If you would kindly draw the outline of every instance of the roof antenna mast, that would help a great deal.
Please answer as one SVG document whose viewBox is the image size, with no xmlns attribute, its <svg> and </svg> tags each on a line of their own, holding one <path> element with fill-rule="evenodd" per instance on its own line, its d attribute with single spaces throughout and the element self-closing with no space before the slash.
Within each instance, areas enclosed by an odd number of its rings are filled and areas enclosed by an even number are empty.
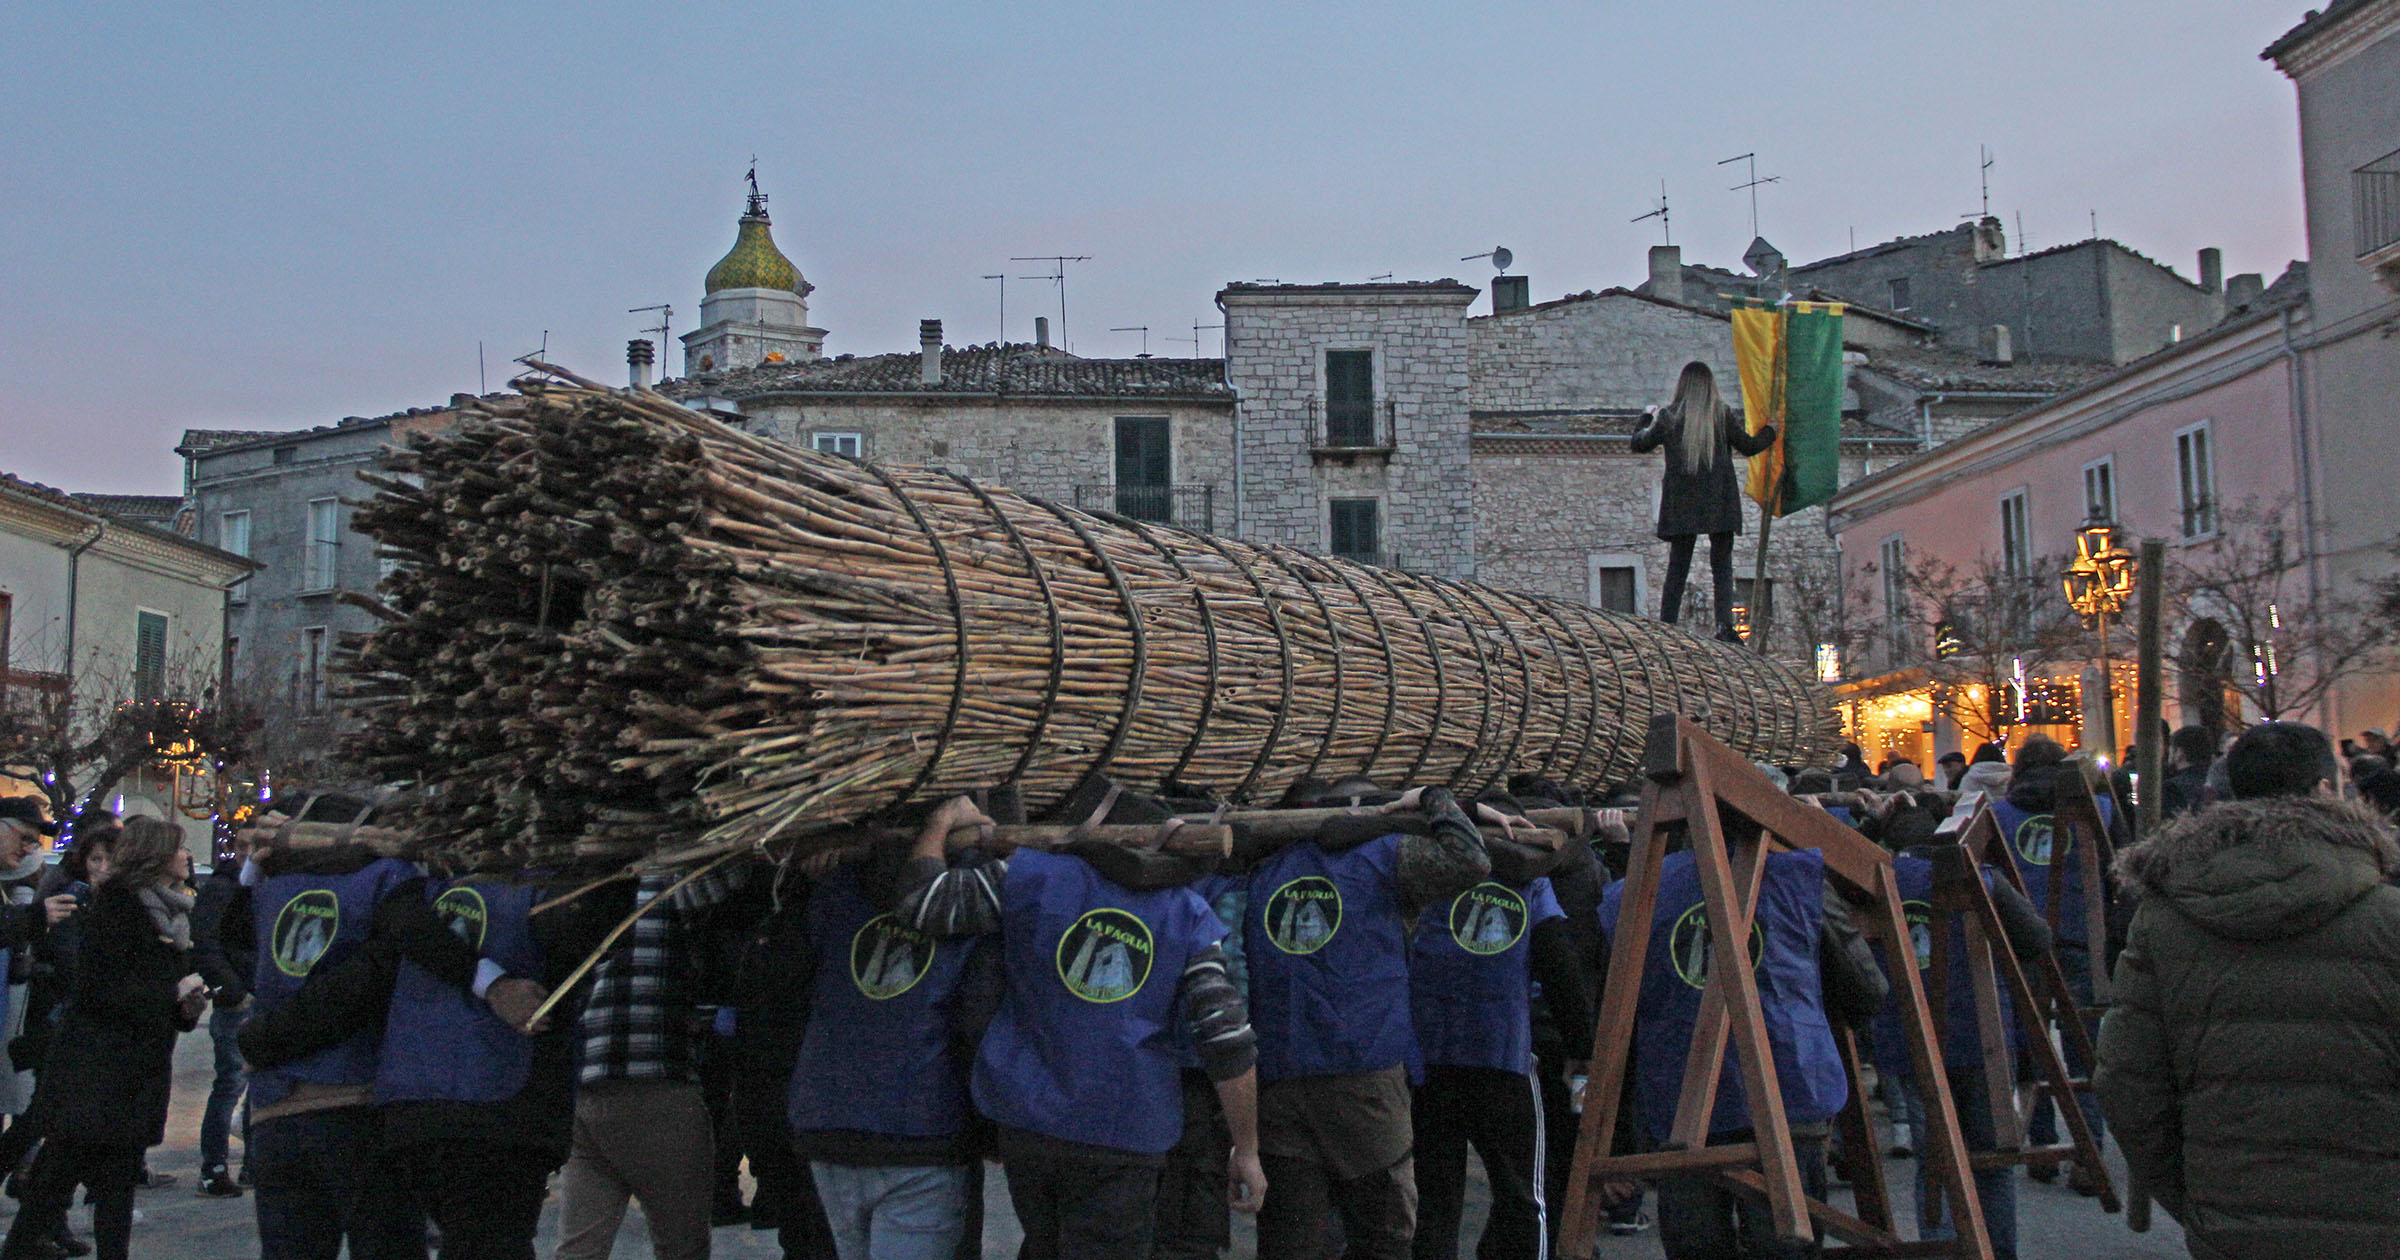
<svg viewBox="0 0 2400 1260">
<path fill-rule="evenodd" d="M 1647 213 L 1636 217 L 1629 222 L 1637 223 L 1654 217 L 1661 221 L 1665 244 L 1672 245 L 1671 222 L 1667 192 L 1666 182 L 1662 177 L 1660 194 L 1656 207 Z"/>
<path fill-rule="evenodd" d="M 1070 262 L 1089 261 L 1091 256 L 1011 256 L 1010 261 L 1048 261 L 1053 263 L 1053 272 L 1045 274 L 1018 277 L 1022 279 L 1049 280 L 1056 284 L 1059 296 L 1059 347 L 1063 350 L 1067 349 L 1066 282 L 1065 265 Z"/>
<path fill-rule="evenodd" d="M 1982 218 L 1991 217 L 1989 191 L 1990 171 L 1995 163 L 1995 158 L 1988 146 L 1979 145 L 1982 198 Z"/>
<path fill-rule="evenodd" d="M 1726 165 L 1735 162 L 1747 162 L 1748 181 L 1743 184 L 1733 186 L 1728 190 L 1737 191 L 1748 190 L 1750 194 L 1751 212 L 1751 221 L 1754 239 L 1759 239 L 1757 189 L 1760 185 L 1781 182 L 1781 176 L 1760 177 L 1756 175 L 1755 151 L 1719 161 L 1716 165 Z"/>
</svg>

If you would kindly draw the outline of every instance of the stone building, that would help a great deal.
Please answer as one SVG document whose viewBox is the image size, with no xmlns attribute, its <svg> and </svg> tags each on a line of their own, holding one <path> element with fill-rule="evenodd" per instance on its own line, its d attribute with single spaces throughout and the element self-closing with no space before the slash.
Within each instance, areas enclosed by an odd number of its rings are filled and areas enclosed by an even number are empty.
<svg viewBox="0 0 2400 1260">
<path fill-rule="evenodd" d="M 2309 252 L 2307 328 L 2286 328 L 2286 348 L 2302 360 L 2297 423 L 2307 453 L 2298 492 L 2311 530 L 2312 581 L 2328 591 L 2393 573 L 2394 489 L 2400 482 L 2400 300 L 2400 32 L 2400 0 L 2338 0 L 2311 14 L 2263 53 L 2296 84 Z M 2386 673 L 2358 679 L 2338 692 L 2324 719 L 2343 733 L 2391 725 L 2400 712 L 2400 676 Z"/>
</svg>

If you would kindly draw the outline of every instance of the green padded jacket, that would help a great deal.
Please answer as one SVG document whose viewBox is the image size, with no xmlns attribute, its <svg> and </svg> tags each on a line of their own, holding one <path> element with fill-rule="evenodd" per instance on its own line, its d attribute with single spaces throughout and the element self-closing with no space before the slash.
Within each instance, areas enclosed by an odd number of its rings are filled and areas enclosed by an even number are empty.
<svg viewBox="0 0 2400 1260">
<path fill-rule="evenodd" d="M 2387 882 L 2400 871 L 2400 844 L 2387 824 L 2363 808 L 2327 796 L 2229 801 L 2186 816 L 2118 858 L 2118 874 L 2142 899 L 2115 973 L 2116 1003 L 2103 1021 L 2094 1087 L 2137 1181 L 2185 1227 L 2192 1254 L 2205 1260 L 2384 1260 L 2400 1254 L 2400 890 Z"/>
</svg>

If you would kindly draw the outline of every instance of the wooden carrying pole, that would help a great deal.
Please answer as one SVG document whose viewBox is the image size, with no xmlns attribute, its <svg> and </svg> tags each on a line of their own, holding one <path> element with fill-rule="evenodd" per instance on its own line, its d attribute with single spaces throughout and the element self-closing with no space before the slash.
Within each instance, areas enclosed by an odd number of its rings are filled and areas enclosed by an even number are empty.
<svg viewBox="0 0 2400 1260">
<path fill-rule="evenodd" d="M 1955 1206 L 1956 1239 L 1929 1243 L 1903 1242 L 1878 1178 L 1859 1195 L 1860 1217 L 1805 1195 L 1766 1030 L 1757 980 L 1749 967 L 1712 967 L 1703 991 L 1672 1129 L 1654 1153 L 1614 1153 L 1611 1144 L 1634 1041 L 1637 1008 L 1664 860 L 1677 837 L 1694 853 L 1711 940 L 1746 941 L 1769 853 L 1807 849 L 1822 854 L 1828 879 L 1885 940 L 1905 942 L 1909 936 L 1889 855 L 1818 808 L 1784 794 L 1738 754 L 1687 720 L 1664 714 L 1651 721 L 1643 768 L 1646 778 L 1594 1041 L 1594 1053 L 1560 1236 L 1565 1255 L 1590 1255 L 1599 1211 L 1597 1184 L 1608 1179 L 1684 1175 L 1715 1177 L 1770 1204 L 1780 1236 L 1807 1242 L 1821 1231 L 1851 1245 L 1830 1254 L 1858 1256 L 1954 1256 L 1990 1260 L 1991 1254 L 1924 990 L 1913 968 L 1896 968 L 1895 997 L 1924 1100 L 1927 1131 L 1923 1140 L 1939 1187 Z M 1737 1144 L 1707 1145 L 1710 1121 L 1729 1042 L 1752 1114 L 1755 1137 Z M 1860 1090 L 1856 1038 L 1844 1029 L 1836 1035 L 1853 1088 L 1842 1122 L 1853 1135 L 1864 1131 L 1866 1102 Z"/>
<path fill-rule="evenodd" d="M 2071 1140 L 2066 1144 L 2036 1148 L 2023 1146 L 2013 1098 L 2002 1109 L 2003 1077 L 1987 1072 L 1995 1102 L 1995 1149 L 1973 1153 L 1979 1169 L 2026 1164 L 2052 1164 L 2069 1157 L 2098 1179 L 2100 1206 L 2112 1214 L 2121 1206 L 2092 1132 L 2072 1095 L 2089 1082 L 2072 1077 L 2048 1029 L 2056 1015 L 2079 1010 L 2053 949 L 2031 964 L 2031 975 L 2008 950 L 1998 913 L 1981 879 L 1967 876 L 1977 864 L 1991 867 L 2022 896 L 2026 889 L 2005 850 L 2007 844 L 1988 806 L 1977 813 L 1953 848 L 1944 851 L 1947 862 L 1937 859 L 1932 971 L 1936 993 L 1945 981 L 1944 963 L 1949 921 L 1964 919 L 1970 951 L 1990 957 L 1990 967 L 1977 970 L 1978 1014 L 1988 1065 L 2011 1061 L 2004 1049 L 1995 1055 L 2002 1028 L 1996 1000 L 1987 1006 L 1980 986 L 1983 970 L 1995 972 L 2015 1010 L 2037 1074 L 2036 1087 L 2044 1097 L 2059 1099 Z M 2095 1061 L 2088 1031 L 2080 1019 L 2062 1019 L 2059 1026 L 2087 1065 Z M 1937 1023 L 1946 1014 L 1938 996 L 1934 999 Z"/>
</svg>

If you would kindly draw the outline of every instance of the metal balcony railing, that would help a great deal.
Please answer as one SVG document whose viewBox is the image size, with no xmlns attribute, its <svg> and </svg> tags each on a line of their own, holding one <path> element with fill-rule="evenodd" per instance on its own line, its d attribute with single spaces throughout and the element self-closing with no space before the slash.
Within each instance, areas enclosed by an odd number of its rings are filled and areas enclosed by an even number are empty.
<svg viewBox="0 0 2400 1260">
<path fill-rule="evenodd" d="M 1205 533 L 1214 532 L 1213 505 L 1214 487 L 1211 483 L 1164 485 L 1076 485 L 1075 504 L 1081 510 L 1108 512 L 1142 522 L 1165 525 Z"/>
<path fill-rule="evenodd" d="M 2400 244 L 2400 149 L 2353 171 L 2355 220 L 2358 237 L 2357 257 L 2365 258 Z"/>
<path fill-rule="evenodd" d="M 1319 453 L 1364 452 L 1389 452 L 1396 448 L 1396 399 L 1385 398 L 1380 400 L 1360 400 L 1337 403 L 1310 399 L 1311 429 Z"/>
</svg>

